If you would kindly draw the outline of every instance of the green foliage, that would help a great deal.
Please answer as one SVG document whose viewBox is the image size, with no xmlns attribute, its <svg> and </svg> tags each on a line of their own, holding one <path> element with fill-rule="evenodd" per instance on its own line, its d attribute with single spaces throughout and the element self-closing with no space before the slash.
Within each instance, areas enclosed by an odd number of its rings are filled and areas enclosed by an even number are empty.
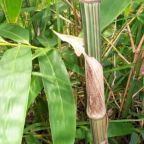
<svg viewBox="0 0 144 144">
<path fill-rule="evenodd" d="M 21 10 L 22 0 L 1 0 L 1 4 L 3 8 L 4 12 L 5 10 L 6 17 L 8 22 L 12 23 L 16 23 L 17 21 Z"/>
<path fill-rule="evenodd" d="M 130 4 L 130 0 L 115 0 L 110 2 L 109 0 L 102 0 L 101 6 L 100 9 L 101 10 L 100 13 L 101 20 L 100 21 L 101 30 L 105 30 L 103 29 L 107 27 L 105 26 L 108 26 L 111 22 L 112 24 L 112 21 L 120 15 L 126 7 Z"/>
<path fill-rule="evenodd" d="M 44 75 L 43 81 L 44 87 L 47 97 L 49 112 L 49 117 L 53 140 L 53 144 L 72 144 L 74 143 L 76 124 L 76 110 L 74 97 L 73 97 L 71 85 L 68 76 L 67 72 L 62 60 L 61 59 L 56 51 L 52 51 L 48 53 L 45 53 L 45 51 L 43 51 L 45 55 L 39 58 L 40 68 L 41 73 Z M 48 77 L 46 76 L 50 76 L 50 80 Z M 70 131 L 67 130 L 69 127 Z"/>
<path fill-rule="evenodd" d="M 25 29 L 17 25 L 9 24 L 1 24 L 0 27 L 0 36 L 1 36 L 5 38 L 7 38 L 19 43 L 23 43 L 28 44 L 29 42 L 29 34 L 28 30 Z"/>
<path fill-rule="evenodd" d="M 135 130 L 134 126 L 130 123 L 122 122 L 112 122 L 109 124 L 109 128 L 108 135 L 109 137 L 113 137 L 127 135 L 133 133 Z"/>
<path fill-rule="evenodd" d="M 33 103 L 38 95 L 41 91 L 43 87 L 41 77 L 36 76 L 32 76 L 31 81 L 30 89 L 29 96 L 28 104 L 28 108 L 30 108 L 30 107 Z"/>
<path fill-rule="evenodd" d="M 0 10 L 0 144 L 52 144 L 70 144 L 91 143 L 92 139 L 91 135 L 90 126 L 85 113 L 86 106 L 85 101 L 86 96 L 85 91 L 84 66 L 83 57 L 77 58 L 70 46 L 57 39 L 52 29 L 65 34 L 78 35 L 82 32 L 80 14 L 79 1 L 37 0 L 0 0 L 1 7 Z M 105 90 L 106 102 L 110 123 L 108 132 L 110 144 L 128 143 L 133 144 L 141 144 L 144 138 L 144 130 L 142 120 L 144 120 L 143 107 L 144 98 L 143 89 L 144 84 L 143 79 L 143 46 L 140 47 L 140 52 L 138 52 L 138 59 L 134 62 L 135 53 L 133 53 L 131 40 L 129 33 L 131 33 L 135 48 L 137 48 L 142 39 L 144 27 L 143 14 L 143 0 L 137 0 L 133 1 L 127 0 L 102 0 L 100 10 L 100 22 L 102 34 L 101 50 L 102 52 L 102 62 L 104 67 L 105 83 Z M 128 25 L 131 31 L 128 32 Z"/>
</svg>

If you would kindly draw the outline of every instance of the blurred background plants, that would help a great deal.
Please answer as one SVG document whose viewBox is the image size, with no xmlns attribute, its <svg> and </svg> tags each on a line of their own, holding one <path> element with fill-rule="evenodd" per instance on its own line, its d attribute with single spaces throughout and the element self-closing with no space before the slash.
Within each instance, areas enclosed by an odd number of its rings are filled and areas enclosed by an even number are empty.
<svg viewBox="0 0 144 144">
<path fill-rule="evenodd" d="M 6 114 L 0 120 L 0 144 L 9 144 L 1 132 L 6 128 L 10 130 L 12 124 L 17 127 L 20 125 L 20 133 L 18 137 L 23 137 L 22 143 L 27 144 L 51 144 L 53 139 L 54 144 L 66 144 L 71 143 L 75 140 L 76 144 L 92 143 L 91 133 L 88 119 L 85 113 L 86 105 L 86 100 L 83 58 L 78 59 L 69 45 L 60 41 L 52 31 L 52 29 L 61 33 L 77 36 L 83 36 L 79 1 L 75 0 L 0 0 L 1 4 L 0 15 L 0 54 L 1 58 L 0 79 L 0 93 L 0 114 L 3 114 L 2 108 L 2 104 L 4 105 Z M 107 112 L 109 119 L 109 124 L 108 135 L 110 144 L 142 144 L 144 140 L 144 81 L 143 77 L 144 73 L 144 65 L 143 63 L 144 55 L 143 51 L 144 47 L 144 5 L 143 0 L 116 0 L 112 2 L 109 0 L 102 0 L 100 19 L 102 39 L 101 45 L 102 51 L 102 63 L 104 68 L 105 84 L 105 94 L 106 98 Z M 22 116 L 23 122 L 26 116 L 25 126 L 23 132 L 23 123 L 12 123 L 9 115 L 12 107 L 17 107 L 17 103 L 20 103 L 23 115 L 18 117 L 18 121 Z M 11 91 L 15 91 L 14 96 L 16 95 L 14 102 L 10 102 L 11 100 L 8 96 Z M 22 91 L 17 90 L 22 83 L 28 84 L 22 87 Z M 3 99 L 2 95 L 6 93 L 10 88 L 11 90 L 6 94 L 7 100 Z M 10 144 L 19 144 L 21 138 Z M 12 85 L 15 80 L 20 81 L 15 84 L 16 88 Z M 18 96 L 24 94 L 25 101 Z M 12 63 L 16 63 L 16 68 L 11 67 Z M 10 117 L 17 117 L 14 112 Z M 53 123 L 58 117 L 58 123 Z M 11 74 L 12 79 L 7 77 Z M 75 114 L 77 106 L 77 115 Z M 76 126 L 76 135 L 75 132 L 75 124 Z M 18 73 L 18 77 L 14 76 Z M 65 128 L 65 125 L 70 126 Z M 9 74 L 10 69 L 12 73 Z M 30 92 L 28 88 L 30 85 Z"/>
</svg>

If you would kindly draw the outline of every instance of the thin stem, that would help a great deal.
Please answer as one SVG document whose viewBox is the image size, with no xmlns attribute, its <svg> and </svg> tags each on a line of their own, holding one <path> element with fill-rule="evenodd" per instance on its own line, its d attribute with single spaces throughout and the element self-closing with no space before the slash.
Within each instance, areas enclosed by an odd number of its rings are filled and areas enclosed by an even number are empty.
<svg viewBox="0 0 144 144">
<path fill-rule="evenodd" d="M 31 45 L 24 44 L 18 43 L 19 44 L 7 42 L 0 42 L 0 46 L 15 46 L 13 47 L 21 46 L 26 47 L 37 50 L 41 48 Z"/>
<path fill-rule="evenodd" d="M 131 31 L 129 24 L 128 23 L 127 28 L 130 39 L 131 44 L 133 51 L 134 53 L 136 49 L 136 47 L 135 46 L 133 37 Z"/>
</svg>

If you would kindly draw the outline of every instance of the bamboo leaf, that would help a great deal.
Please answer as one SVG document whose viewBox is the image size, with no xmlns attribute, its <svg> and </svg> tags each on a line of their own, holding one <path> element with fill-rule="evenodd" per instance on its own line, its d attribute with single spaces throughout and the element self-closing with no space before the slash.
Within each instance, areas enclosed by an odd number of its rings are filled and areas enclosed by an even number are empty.
<svg viewBox="0 0 144 144">
<path fill-rule="evenodd" d="M 25 120 L 27 108 L 28 98 L 30 83 L 32 67 L 32 57 L 30 49 L 21 47 L 17 48 L 13 48 L 6 51 L 2 58 L 0 62 L 0 144 L 21 144 L 22 137 L 23 135 L 23 131 Z"/>
<path fill-rule="evenodd" d="M 20 12 L 22 4 L 22 0 L 0 0 L 2 1 L 1 4 L 3 8 L 8 22 L 12 23 L 16 23 L 18 19 Z"/>
<path fill-rule="evenodd" d="M 101 31 L 105 29 L 104 28 L 110 24 L 115 18 L 123 12 L 125 8 L 129 5 L 131 1 L 129 0 L 112 0 L 114 1 L 106 0 L 102 0 L 100 10 L 100 23 Z"/>
<path fill-rule="evenodd" d="M 0 36 L 1 36 L 8 39 L 12 40 L 16 42 L 29 44 L 29 34 L 28 30 L 25 29 L 17 25 L 11 24 L 1 24 L 0 27 Z"/>
<path fill-rule="evenodd" d="M 42 81 L 40 77 L 34 76 L 32 76 L 31 84 L 30 89 L 29 97 L 28 104 L 28 109 L 35 100 L 38 95 L 41 91 L 43 87 Z"/>
<path fill-rule="evenodd" d="M 56 51 L 51 51 L 47 53 L 46 54 L 44 50 L 45 55 L 40 57 L 39 60 L 40 66 L 40 70 L 42 74 L 52 77 L 52 79 L 47 78 L 43 78 L 43 82 L 45 91 L 47 96 L 49 112 L 49 118 L 52 135 L 53 143 L 56 144 L 74 144 L 76 125 L 76 108 L 74 99 L 70 82 L 69 77 L 64 64 L 62 60 Z"/>
</svg>

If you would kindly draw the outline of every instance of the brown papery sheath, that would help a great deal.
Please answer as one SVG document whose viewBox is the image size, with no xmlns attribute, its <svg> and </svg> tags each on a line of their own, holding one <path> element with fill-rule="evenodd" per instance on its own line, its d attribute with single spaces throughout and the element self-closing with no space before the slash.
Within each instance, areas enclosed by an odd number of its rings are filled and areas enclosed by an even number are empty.
<svg viewBox="0 0 144 144">
<path fill-rule="evenodd" d="M 99 119 L 103 118 L 106 114 L 106 110 L 104 96 L 104 87 L 103 70 L 101 64 L 94 58 L 86 56 L 86 80 L 87 98 L 87 115 L 92 119 Z"/>
</svg>

